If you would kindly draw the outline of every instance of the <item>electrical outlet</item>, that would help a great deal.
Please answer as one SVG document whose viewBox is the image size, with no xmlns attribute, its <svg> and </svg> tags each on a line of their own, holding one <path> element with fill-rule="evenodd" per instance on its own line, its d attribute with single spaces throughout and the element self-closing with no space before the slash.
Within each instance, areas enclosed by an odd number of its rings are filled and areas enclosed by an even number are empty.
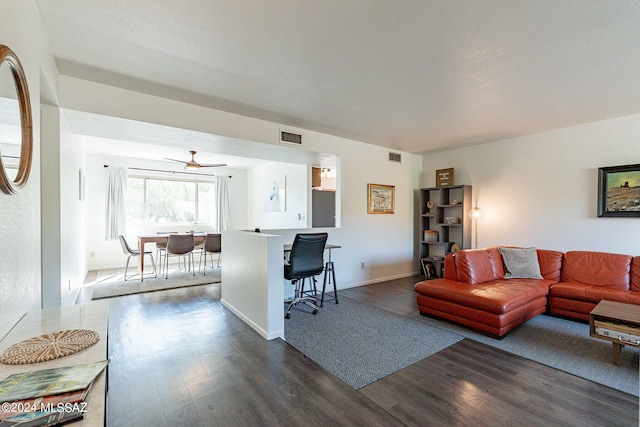
<svg viewBox="0 0 640 427">
<path fill-rule="evenodd" d="M 91 251 L 90 253 L 90 257 L 95 257 L 95 251 Z"/>
<path fill-rule="evenodd" d="M 366 262 L 362 261 L 360 267 L 361 269 L 365 269 L 365 263 Z"/>
</svg>

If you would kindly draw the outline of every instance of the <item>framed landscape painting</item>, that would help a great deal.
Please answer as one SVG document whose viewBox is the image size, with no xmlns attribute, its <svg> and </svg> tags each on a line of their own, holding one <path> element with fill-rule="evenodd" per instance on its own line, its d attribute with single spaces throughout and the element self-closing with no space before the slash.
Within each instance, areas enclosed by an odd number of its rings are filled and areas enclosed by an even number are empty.
<svg viewBox="0 0 640 427">
<path fill-rule="evenodd" d="M 368 208 L 367 212 L 370 214 L 394 214 L 395 197 L 395 187 L 393 186 L 376 184 L 368 184 Z"/>
<path fill-rule="evenodd" d="M 640 217 L 640 164 L 598 168 L 598 217 Z"/>
</svg>

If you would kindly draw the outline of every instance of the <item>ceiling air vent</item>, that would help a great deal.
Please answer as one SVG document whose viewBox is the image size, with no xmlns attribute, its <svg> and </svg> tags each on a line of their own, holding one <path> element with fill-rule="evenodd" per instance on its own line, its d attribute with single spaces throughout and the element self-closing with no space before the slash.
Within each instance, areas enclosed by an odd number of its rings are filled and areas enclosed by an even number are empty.
<svg viewBox="0 0 640 427">
<path fill-rule="evenodd" d="M 389 160 L 390 162 L 394 162 L 401 163 L 401 154 L 397 153 L 389 152 Z"/>
<path fill-rule="evenodd" d="M 302 135 L 286 131 L 281 130 L 280 133 L 280 142 L 285 143 L 297 145 L 302 145 Z"/>
</svg>

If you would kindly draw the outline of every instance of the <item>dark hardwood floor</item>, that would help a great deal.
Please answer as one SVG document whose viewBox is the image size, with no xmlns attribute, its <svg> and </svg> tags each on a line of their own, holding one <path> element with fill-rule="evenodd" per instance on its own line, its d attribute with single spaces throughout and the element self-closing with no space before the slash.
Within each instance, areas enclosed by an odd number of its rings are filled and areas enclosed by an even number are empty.
<svg viewBox="0 0 640 427">
<path fill-rule="evenodd" d="M 220 285 L 207 285 L 110 299 L 109 336 L 109 355 L 111 362 L 108 373 L 107 426 L 333 426 L 338 425 L 389 426 L 400 425 L 431 426 L 468 425 L 479 426 L 638 426 L 638 399 L 634 397 L 469 340 L 465 340 L 356 392 L 282 340 L 266 341 L 220 304 Z M 412 287 L 418 278 L 407 278 L 340 291 L 339 295 L 361 300 L 401 315 L 417 313 Z"/>
</svg>

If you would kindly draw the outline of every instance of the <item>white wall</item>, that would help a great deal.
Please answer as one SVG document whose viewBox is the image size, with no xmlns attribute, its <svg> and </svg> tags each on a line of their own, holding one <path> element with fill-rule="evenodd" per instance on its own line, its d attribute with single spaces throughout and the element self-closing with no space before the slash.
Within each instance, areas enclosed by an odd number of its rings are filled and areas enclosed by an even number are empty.
<svg viewBox="0 0 640 427">
<path fill-rule="evenodd" d="M 342 195 L 337 207 L 341 215 L 340 228 L 328 229 L 330 243 L 341 244 L 343 248 L 334 252 L 334 259 L 339 287 L 359 285 L 392 278 L 408 276 L 418 271 L 415 255 L 414 231 L 415 215 L 415 194 L 420 184 L 421 156 L 404 153 L 402 164 L 388 162 L 388 149 L 361 142 L 287 126 L 285 128 L 303 133 L 304 150 L 338 155 L 340 175 L 335 181 Z M 245 117 L 220 111 L 68 77 L 60 76 L 60 94 L 63 107 L 83 111 L 172 126 L 264 143 L 279 144 L 279 131 L 284 125 Z M 367 215 L 367 183 L 394 185 L 396 189 L 396 212 L 392 215 Z M 285 242 L 292 241 L 296 230 L 269 230 L 269 232 L 283 234 Z M 365 262 L 365 268 L 361 269 L 361 262 Z"/>
<path fill-rule="evenodd" d="M 87 260 L 87 270 L 93 270 L 113 268 L 123 268 L 126 258 L 122 251 L 118 240 L 110 241 L 105 241 L 105 203 L 107 180 L 107 172 L 103 165 L 167 170 L 167 162 L 153 161 L 89 153 L 87 157 L 86 172 L 86 251 L 83 255 Z M 247 219 L 247 201 L 246 197 L 247 179 L 247 170 L 228 168 L 216 168 L 215 174 L 233 176 L 229 181 L 231 218 L 230 225 L 233 229 L 246 229 Z M 155 226 L 137 226 L 128 224 L 125 236 L 131 247 L 137 247 L 137 235 L 142 234 L 153 234 L 160 230 Z M 201 231 L 214 231 L 211 227 L 200 225 L 171 226 L 162 230 L 185 232 L 190 230 Z M 143 172 L 153 176 L 151 172 Z M 148 245 L 147 250 L 153 248 Z M 159 176 L 163 174 L 154 174 Z"/>
<path fill-rule="evenodd" d="M 591 250 L 640 255 L 640 218 L 597 218 L 598 167 L 640 163 L 640 115 L 634 115 L 522 137 L 424 156 L 422 185 L 426 187 L 435 185 L 435 169 L 455 167 L 455 184 L 473 184 L 473 200 L 484 212 L 484 218 L 477 222 L 479 246 L 504 245 L 533 246 L 564 251 L 573 250 Z"/>
<path fill-rule="evenodd" d="M 60 121 L 60 111 L 57 106 L 41 105 L 41 124 L 43 132 L 41 151 L 42 155 L 41 170 L 42 176 L 46 177 L 41 184 L 41 197 L 42 219 L 41 229 L 42 241 L 42 252 L 47 255 L 42 257 L 42 307 L 48 307 L 61 306 L 61 234 L 60 229 L 61 207 L 61 200 L 60 196 L 61 186 L 60 176 L 61 172 L 60 153 L 61 142 Z"/>
<path fill-rule="evenodd" d="M 326 135 L 316 134 L 322 151 L 337 154 L 340 160 L 339 175 L 336 183 L 342 195 L 340 199 L 341 222 L 339 228 L 313 229 L 313 232 L 325 231 L 329 233 L 328 243 L 341 245 L 343 247 L 333 251 L 338 288 L 351 287 L 394 278 L 405 277 L 419 272 L 415 260 L 416 248 L 414 239 L 416 218 L 415 212 L 417 188 L 419 188 L 420 166 L 421 161 L 419 156 L 402 153 L 402 165 L 388 162 L 388 150 L 380 147 Z M 367 183 L 375 183 L 395 186 L 396 203 L 394 214 L 367 214 Z M 266 230 L 267 232 L 283 235 L 285 242 L 292 242 L 296 232 L 309 232 L 308 230 Z M 365 268 L 361 269 L 361 262 L 365 262 Z"/>
<path fill-rule="evenodd" d="M 225 264 L 222 270 L 222 279 L 221 300 L 222 304 L 233 312 L 266 339 L 284 338 L 284 316 L 283 269 L 282 265 L 284 244 L 281 236 L 242 231 L 225 231 L 222 238 L 225 246 Z"/>
<path fill-rule="evenodd" d="M 0 318 L 16 311 L 25 311 L 40 307 L 41 303 L 41 274 L 40 191 L 40 84 L 41 78 L 48 80 L 54 92 L 57 92 L 57 71 L 40 18 L 33 0 L 3 0 L 0 16 L 0 43 L 7 45 L 16 53 L 24 68 L 29 89 L 32 111 L 34 143 L 33 162 L 29 180 L 23 189 L 17 194 L 9 196 L 0 193 L 0 249 L 2 253 L 0 260 Z"/>
<path fill-rule="evenodd" d="M 73 304 L 85 279 L 87 270 L 85 216 L 86 218 L 86 153 L 80 139 L 71 133 L 62 113 L 60 117 L 61 133 L 60 140 L 61 144 L 60 151 L 61 160 L 60 181 L 60 252 L 60 270 L 61 306 Z M 84 201 L 80 197 L 80 173 L 85 177 Z"/>
<path fill-rule="evenodd" d="M 41 172 L 44 179 L 41 184 L 42 234 L 42 307 L 68 306 L 74 303 L 86 276 L 85 235 L 85 201 L 80 199 L 80 173 L 85 174 L 85 164 L 86 152 L 76 136 L 72 134 L 63 115 L 58 107 L 42 104 L 41 109 L 42 118 L 41 122 L 43 131 Z"/>
<path fill-rule="evenodd" d="M 291 224 L 296 224 L 300 228 L 306 228 L 308 215 L 307 208 L 307 198 L 310 188 L 307 178 L 309 167 L 305 165 L 277 162 L 269 162 L 250 169 L 248 194 L 249 198 L 249 229 L 261 228 L 268 229 L 291 228 Z M 285 212 L 267 212 L 265 206 L 270 195 L 273 180 L 285 176 Z"/>
</svg>

